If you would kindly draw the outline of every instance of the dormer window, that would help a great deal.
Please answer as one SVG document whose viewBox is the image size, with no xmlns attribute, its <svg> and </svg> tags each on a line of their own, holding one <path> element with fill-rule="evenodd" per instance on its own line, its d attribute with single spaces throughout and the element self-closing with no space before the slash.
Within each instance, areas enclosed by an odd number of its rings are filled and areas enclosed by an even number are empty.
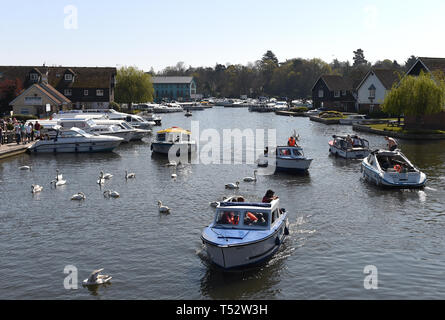
<svg viewBox="0 0 445 320">
<path fill-rule="evenodd" d="M 369 92 L 369 99 L 373 99 L 375 98 L 376 90 L 375 86 L 373 85 L 372 85 L 368 88 Z"/>
<path fill-rule="evenodd" d="M 38 79 L 38 74 L 36 73 L 31 73 L 30 76 L 30 80 L 33 81 L 37 81 Z"/>
<path fill-rule="evenodd" d="M 65 81 L 73 81 L 73 75 L 68 73 L 66 73 L 64 79 L 65 77 Z"/>
</svg>

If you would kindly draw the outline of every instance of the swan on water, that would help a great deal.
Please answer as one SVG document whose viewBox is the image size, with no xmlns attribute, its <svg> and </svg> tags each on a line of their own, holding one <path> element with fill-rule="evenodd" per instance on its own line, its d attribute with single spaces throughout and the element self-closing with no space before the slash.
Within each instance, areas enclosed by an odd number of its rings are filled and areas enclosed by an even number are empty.
<svg viewBox="0 0 445 320">
<path fill-rule="evenodd" d="M 76 194 L 71 197 L 71 200 L 85 200 L 86 198 L 85 194 L 81 192 L 80 192 Z"/>
<path fill-rule="evenodd" d="M 29 166 L 22 166 L 18 168 L 20 169 L 18 170 L 31 170 L 31 167 Z"/>
<path fill-rule="evenodd" d="M 99 178 L 99 180 L 97 180 L 97 184 L 102 185 L 106 184 L 105 183 L 104 173 L 101 171 Z"/>
<path fill-rule="evenodd" d="M 162 201 L 159 200 L 158 203 L 159 208 L 159 212 L 164 213 L 170 213 L 170 208 L 166 207 L 168 206 L 163 206 Z"/>
<path fill-rule="evenodd" d="M 109 173 L 105 173 L 105 175 L 102 170 L 101 173 L 104 179 L 108 180 L 112 178 L 113 176 L 113 175 Z"/>
<path fill-rule="evenodd" d="M 225 187 L 227 189 L 239 189 L 239 183 L 238 180 L 235 184 L 231 183 L 230 184 L 226 184 Z"/>
<path fill-rule="evenodd" d="M 63 180 L 63 175 L 59 173 L 59 171 L 58 169 L 56 170 L 57 174 L 55 180 L 54 180 L 50 182 L 51 186 L 53 183 L 55 187 L 64 185 L 66 184 L 66 180 Z"/>
<path fill-rule="evenodd" d="M 43 186 L 35 185 L 33 184 L 31 187 L 32 190 L 30 191 L 33 193 L 37 193 L 42 191 L 43 190 Z"/>
<path fill-rule="evenodd" d="M 135 178 L 135 173 L 128 173 L 128 171 L 125 171 L 126 175 L 125 174 L 126 181 L 127 179 L 131 179 Z"/>
<path fill-rule="evenodd" d="M 105 190 L 107 191 L 104 191 L 103 195 L 106 197 L 111 198 L 116 198 L 120 197 L 120 194 L 118 192 L 109 190 Z"/>
<path fill-rule="evenodd" d="M 257 170 L 254 170 L 254 177 L 245 177 L 243 180 L 243 181 L 248 182 L 256 182 L 257 180 Z"/>
<path fill-rule="evenodd" d="M 95 286 L 108 283 L 112 278 L 111 276 L 107 275 L 101 275 L 100 272 L 101 272 L 105 269 L 101 268 L 103 269 L 94 270 L 87 279 L 83 280 L 82 284 L 85 286 Z"/>
</svg>

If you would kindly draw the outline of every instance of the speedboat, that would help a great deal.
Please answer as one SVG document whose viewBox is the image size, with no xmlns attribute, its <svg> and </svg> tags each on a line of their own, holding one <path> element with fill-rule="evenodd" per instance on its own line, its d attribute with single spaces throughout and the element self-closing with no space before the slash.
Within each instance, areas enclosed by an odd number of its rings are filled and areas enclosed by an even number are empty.
<svg viewBox="0 0 445 320">
<path fill-rule="evenodd" d="M 308 170 L 313 160 L 305 157 L 302 147 L 296 146 L 278 146 L 272 154 L 275 158 L 276 162 L 276 171 L 284 171 L 303 172 Z M 270 158 L 270 151 L 266 149 L 265 154 L 259 158 L 257 163 L 259 167 L 268 167 Z"/>
<path fill-rule="evenodd" d="M 217 208 L 213 223 L 204 229 L 202 233 L 201 238 L 211 261 L 215 264 L 225 269 L 237 268 L 257 264 L 270 258 L 279 248 L 289 233 L 289 224 L 286 210 L 280 208 L 279 198 L 269 203 L 227 202 L 221 202 Z"/>
<path fill-rule="evenodd" d="M 99 273 L 105 269 L 101 268 L 103 269 L 94 270 L 87 279 L 83 280 L 82 284 L 85 286 L 94 286 L 109 283 L 112 278 L 112 277 L 108 275 L 103 275 Z"/>
<path fill-rule="evenodd" d="M 59 125 L 49 130 L 55 131 L 55 135 L 48 136 L 48 138 L 44 140 L 39 140 L 29 147 L 27 150 L 32 153 L 73 153 L 96 152 L 102 152 L 111 151 L 121 144 L 124 140 L 118 137 L 102 135 L 96 135 L 90 134 L 78 128 L 74 127 L 68 130 L 63 130 Z"/>
<path fill-rule="evenodd" d="M 364 179 L 373 183 L 379 186 L 399 188 L 421 188 L 425 186 L 427 179 L 426 175 L 413 165 L 401 151 L 397 150 L 393 151 L 381 150 L 375 150 L 369 154 L 369 156 L 362 161 L 361 168 Z"/>
<path fill-rule="evenodd" d="M 368 156 L 370 152 L 369 146 L 369 142 L 365 139 L 361 138 L 356 135 L 350 136 L 344 136 L 334 135 L 332 140 L 329 143 L 329 152 L 335 156 L 339 156 L 348 159 L 362 159 Z"/>
<path fill-rule="evenodd" d="M 161 130 L 157 132 L 155 141 L 151 145 L 151 150 L 154 152 L 164 154 L 168 154 L 171 147 L 178 147 L 178 152 L 185 147 L 188 153 L 193 152 L 196 148 L 196 142 L 191 140 L 191 132 L 182 128 L 178 127 L 172 127 L 167 129 Z"/>
</svg>

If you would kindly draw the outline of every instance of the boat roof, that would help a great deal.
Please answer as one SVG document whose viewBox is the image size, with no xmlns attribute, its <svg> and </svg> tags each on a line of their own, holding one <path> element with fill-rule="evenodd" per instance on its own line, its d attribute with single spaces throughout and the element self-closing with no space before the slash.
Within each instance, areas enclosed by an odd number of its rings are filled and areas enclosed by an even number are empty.
<svg viewBox="0 0 445 320">
<path fill-rule="evenodd" d="M 251 209 L 255 208 L 260 209 L 269 209 L 269 210 L 275 207 L 279 204 L 279 199 L 275 200 L 274 199 L 271 203 L 255 202 L 220 202 L 218 208 L 236 208 L 243 209 L 247 208 Z"/>
<path fill-rule="evenodd" d="M 162 130 L 161 130 L 157 132 L 158 134 L 163 133 L 180 133 L 191 134 L 191 132 L 182 128 L 178 127 L 173 127 L 169 128 L 166 129 Z"/>
<path fill-rule="evenodd" d="M 333 138 L 345 139 L 349 136 L 347 135 L 333 135 Z M 349 135 L 350 138 L 360 139 L 363 140 L 367 140 L 363 138 L 362 138 L 357 135 Z"/>
</svg>

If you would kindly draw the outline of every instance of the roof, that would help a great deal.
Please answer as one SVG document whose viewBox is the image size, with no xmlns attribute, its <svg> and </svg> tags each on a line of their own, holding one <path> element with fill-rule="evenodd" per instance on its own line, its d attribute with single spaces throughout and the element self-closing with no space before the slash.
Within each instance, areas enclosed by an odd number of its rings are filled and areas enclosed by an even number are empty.
<svg viewBox="0 0 445 320">
<path fill-rule="evenodd" d="M 157 77 L 152 77 L 152 80 L 153 84 L 188 84 L 192 82 L 193 81 L 193 77 L 189 77 L 171 76 L 155 76 Z"/>
<path fill-rule="evenodd" d="M 33 70 L 37 71 L 41 75 L 48 73 L 48 81 L 50 85 L 59 90 L 65 88 L 109 88 L 113 77 L 117 74 L 117 69 L 113 67 L 66 67 L 62 66 L 58 67 L 38 66 L 0 66 L 0 73 L 2 74 L 2 78 L 7 79 L 21 79 L 25 84 L 29 73 Z M 64 81 L 64 75 L 67 71 L 75 75 L 74 82 L 70 82 Z"/>
<path fill-rule="evenodd" d="M 344 90 L 352 90 L 353 86 L 351 82 L 347 79 L 342 76 L 338 75 L 323 75 L 319 78 L 323 80 L 329 89 L 329 90 L 333 91 Z"/>
<path fill-rule="evenodd" d="M 393 84 L 399 81 L 399 77 L 397 71 L 392 69 L 371 69 L 365 76 L 359 84 L 358 84 L 357 88 L 358 90 L 361 86 L 370 75 L 375 74 L 385 88 L 388 90 L 392 88 Z"/>
<path fill-rule="evenodd" d="M 437 58 L 423 57 L 419 57 L 418 60 L 422 60 L 421 61 L 429 70 L 430 71 L 441 71 L 445 72 L 445 58 Z"/>
<path fill-rule="evenodd" d="M 34 84 L 24 91 L 12 101 L 8 104 L 13 105 L 17 99 L 23 95 L 27 94 L 32 88 L 36 88 L 57 104 L 61 105 L 62 104 L 68 104 L 72 102 L 53 87 L 51 85 L 47 84 L 39 83 L 41 84 Z"/>
<path fill-rule="evenodd" d="M 161 130 L 157 132 L 158 134 L 163 133 L 182 133 L 191 134 L 191 132 L 187 130 L 177 127 L 172 127 L 167 129 Z"/>
</svg>

